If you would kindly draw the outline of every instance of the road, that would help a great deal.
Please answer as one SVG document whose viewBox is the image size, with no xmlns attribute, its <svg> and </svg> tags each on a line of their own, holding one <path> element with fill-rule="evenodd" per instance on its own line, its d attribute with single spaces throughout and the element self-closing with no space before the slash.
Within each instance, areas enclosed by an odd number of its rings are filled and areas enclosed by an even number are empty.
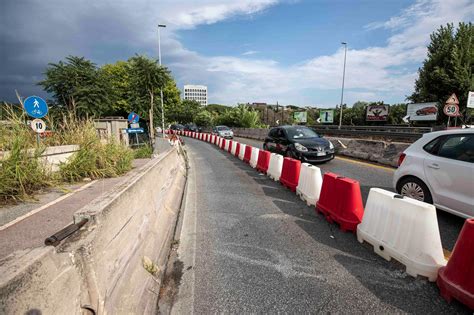
<svg viewBox="0 0 474 315">
<path fill-rule="evenodd" d="M 392 184 L 392 180 L 395 169 L 391 167 L 378 165 L 364 162 L 344 157 L 339 156 L 328 163 L 320 164 L 316 165 L 321 168 L 322 172 L 332 172 L 350 178 L 357 179 L 360 183 L 363 200 L 365 204 L 370 188 L 377 187 L 391 191 L 395 191 Z M 443 247 L 448 251 L 452 251 L 458 236 L 464 223 L 464 219 L 438 209 L 437 214 Z M 236 141 L 254 146 L 262 149 L 262 141 L 242 138 L 235 138 Z"/>
<path fill-rule="evenodd" d="M 321 216 L 315 216 L 313 207 L 308 207 L 296 195 L 265 176 L 260 174 L 238 159 L 210 144 L 193 139 L 186 139 L 186 146 L 190 162 L 189 177 L 176 261 L 172 264 L 177 268 L 177 291 L 171 311 L 176 314 L 183 313 L 245 313 L 249 312 L 316 313 L 329 312 L 350 313 L 468 313 L 464 307 L 455 302 L 449 305 L 439 296 L 437 286 L 422 278 L 414 279 L 406 274 L 402 266 L 394 262 L 387 262 L 374 253 L 370 246 L 358 243 L 354 234 L 341 232 L 336 225 L 330 224 Z M 341 160 L 335 160 L 321 168 L 347 176 L 364 175 L 359 178 L 363 186 L 378 185 L 384 188 L 390 188 L 390 170 Z"/>
</svg>

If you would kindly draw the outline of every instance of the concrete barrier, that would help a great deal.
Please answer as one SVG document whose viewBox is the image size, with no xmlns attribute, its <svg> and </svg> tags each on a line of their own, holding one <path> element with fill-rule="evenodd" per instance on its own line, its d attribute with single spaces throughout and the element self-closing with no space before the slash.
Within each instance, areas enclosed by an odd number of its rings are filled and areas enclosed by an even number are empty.
<svg viewBox="0 0 474 315">
<path fill-rule="evenodd" d="M 67 162 L 68 158 L 72 156 L 75 152 L 79 151 L 79 145 L 63 145 L 61 146 L 56 146 L 46 147 L 44 151 L 41 155 L 41 159 L 45 164 L 51 171 L 55 172 L 59 170 L 59 164 Z M 9 151 L 0 151 L 0 160 L 8 158 L 10 154 Z M 33 156 L 34 154 L 34 150 L 27 151 Z"/>
<path fill-rule="evenodd" d="M 368 140 L 337 137 L 324 137 L 333 143 L 337 154 L 339 155 L 362 159 L 396 167 L 400 155 L 410 144 L 406 143 L 376 140 Z M 259 140 L 263 141 L 268 134 L 269 129 L 243 128 L 234 128 L 233 130 L 235 136 Z"/>
<path fill-rule="evenodd" d="M 94 200 L 74 215 L 75 222 L 87 217 L 90 221 L 79 231 L 57 247 L 43 247 L 28 251 L 15 253 L 0 262 L 0 314 L 23 314 L 35 308 L 45 314 L 82 314 L 82 305 L 89 305 L 99 314 L 154 314 L 161 278 L 168 256 L 185 184 L 185 166 L 184 160 L 177 150 L 173 149 L 146 164 L 127 182 L 117 186 L 106 198 Z"/>
</svg>

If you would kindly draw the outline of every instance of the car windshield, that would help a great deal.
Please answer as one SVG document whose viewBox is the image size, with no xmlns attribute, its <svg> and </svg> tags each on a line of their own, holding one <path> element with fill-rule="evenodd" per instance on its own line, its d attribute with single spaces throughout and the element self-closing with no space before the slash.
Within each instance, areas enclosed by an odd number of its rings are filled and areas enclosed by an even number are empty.
<svg viewBox="0 0 474 315">
<path fill-rule="evenodd" d="M 221 126 L 217 127 L 218 132 L 219 131 L 223 131 L 230 130 L 228 127 L 224 126 Z"/>
<path fill-rule="evenodd" d="M 304 127 L 293 127 L 295 128 L 290 128 L 286 129 L 289 139 L 303 139 L 319 137 L 315 132 L 308 128 Z"/>
</svg>

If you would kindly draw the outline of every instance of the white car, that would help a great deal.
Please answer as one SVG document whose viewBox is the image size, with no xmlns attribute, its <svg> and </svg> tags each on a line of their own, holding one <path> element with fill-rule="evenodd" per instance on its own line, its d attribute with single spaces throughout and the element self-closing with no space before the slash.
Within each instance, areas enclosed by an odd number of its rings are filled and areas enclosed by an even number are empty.
<svg viewBox="0 0 474 315">
<path fill-rule="evenodd" d="M 223 126 L 217 126 L 213 128 L 213 133 L 219 135 L 217 136 L 225 138 L 229 139 L 233 139 L 234 135 L 232 130 L 229 127 L 225 126 L 221 125 Z"/>
<path fill-rule="evenodd" d="M 428 133 L 414 143 L 403 152 L 398 161 L 399 166 L 394 175 L 393 184 L 399 194 L 433 204 L 439 209 L 446 211 L 465 218 L 474 217 L 474 129 L 458 129 L 454 130 Z"/>
</svg>

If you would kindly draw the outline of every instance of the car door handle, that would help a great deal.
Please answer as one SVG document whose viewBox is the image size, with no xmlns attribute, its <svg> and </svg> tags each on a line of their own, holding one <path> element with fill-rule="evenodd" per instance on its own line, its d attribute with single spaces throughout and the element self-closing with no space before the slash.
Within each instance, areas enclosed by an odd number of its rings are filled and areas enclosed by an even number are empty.
<svg viewBox="0 0 474 315">
<path fill-rule="evenodd" d="M 429 168 L 435 169 L 439 169 L 440 168 L 439 165 L 434 163 L 435 164 L 428 165 Z"/>
</svg>

